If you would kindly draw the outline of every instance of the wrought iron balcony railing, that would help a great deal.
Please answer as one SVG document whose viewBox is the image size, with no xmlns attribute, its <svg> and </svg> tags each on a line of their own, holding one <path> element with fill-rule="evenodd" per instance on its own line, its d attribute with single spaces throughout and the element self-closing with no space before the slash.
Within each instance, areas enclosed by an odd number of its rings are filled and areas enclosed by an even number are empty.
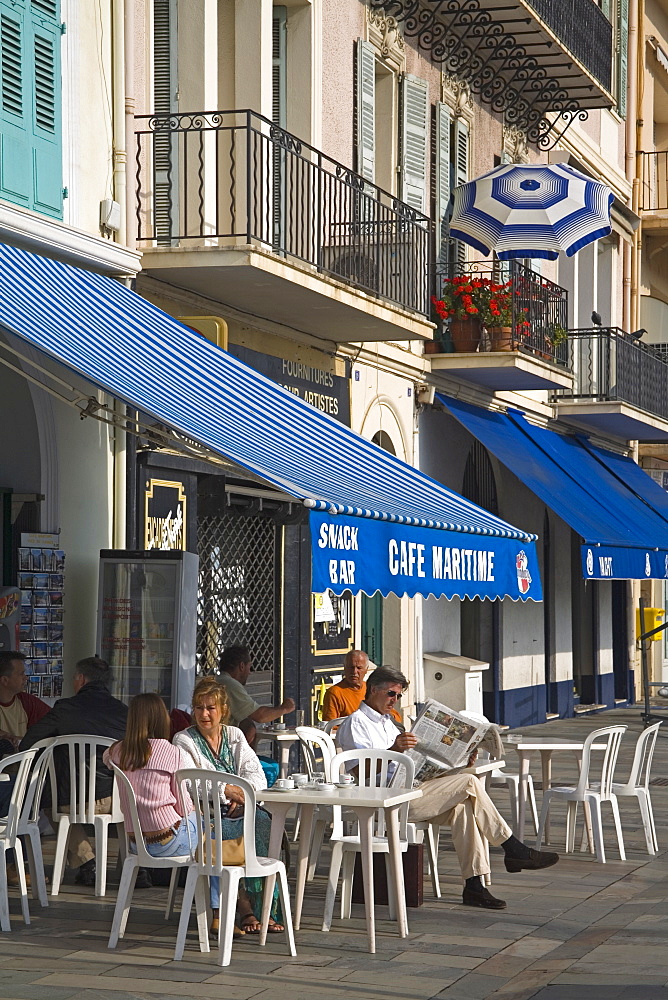
<svg viewBox="0 0 668 1000">
<path fill-rule="evenodd" d="M 372 9 L 378 9 L 401 24 L 405 37 L 414 40 L 444 72 L 466 81 L 475 95 L 503 117 L 506 126 L 517 128 L 543 149 L 553 148 L 573 122 L 587 119 L 588 109 L 613 106 L 611 86 L 614 27 L 594 0 L 368 0 Z"/>
<path fill-rule="evenodd" d="M 430 219 L 260 115 L 244 110 L 138 117 L 136 165 L 138 235 L 141 246 L 237 246 L 241 243 L 254 245 L 284 258 L 295 259 L 348 284 L 425 316 L 430 313 L 428 268 L 433 237 Z"/>
<path fill-rule="evenodd" d="M 568 346 L 574 379 L 572 391 L 559 391 L 556 399 L 589 399 L 599 401 L 618 401 L 625 402 L 657 416 L 668 419 L 668 359 L 651 345 L 646 345 L 618 328 L 603 328 L 569 330 Z"/>
<path fill-rule="evenodd" d="M 647 152 L 643 151 L 638 154 L 640 158 L 640 170 L 641 184 L 640 207 L 643 211 L 663 211 L 668 210 L 668 151 L 657 151 Z"/>
<path fill-rule="evenodd" d="M 529 4 L 565 46 L 609 92 L 611 88 L 612 62 L 612 25 L 595 0 L 571 0 L 567 3 L 553 0 L 526 0 Z"/>
<path fill-rule="evenodd" d="M 519 350 L 567 368 L 569 364 L 567 337 L 568 309 L 568 291 L 516 260 L 511 261 L 439 263 L 435 265 L 434 298 L 448 303 L 461 302 L 463 295 L 471 295 L 473 307 L 479 309 L 472 317 L 480 321 L 480 339 L 473 351 Z M 452 351 L 452 316 L 441 322 L 441 349 L 446 352 Z"/>
</svg>

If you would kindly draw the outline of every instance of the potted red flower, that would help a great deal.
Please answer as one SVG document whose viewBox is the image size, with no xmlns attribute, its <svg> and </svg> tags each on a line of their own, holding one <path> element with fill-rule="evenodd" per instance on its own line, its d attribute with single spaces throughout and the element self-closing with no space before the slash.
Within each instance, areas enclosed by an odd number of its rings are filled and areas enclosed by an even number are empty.
<svg viewBox="0 0 668 1000">
<path fill-rule="evenodd" d="M 444 281 L 443 291 L 440 299 L 433 297 L 432 303 L 437 314 L 441 319 L 450 321 L 450 333 L 454 350 L 458 352 L 471 352 L 476 351 L 480 343 L 482 312 L 487 296 L 487 288 L 490 283 L 488 279 L 471 275 L 457 275 Z"/>
</svg>

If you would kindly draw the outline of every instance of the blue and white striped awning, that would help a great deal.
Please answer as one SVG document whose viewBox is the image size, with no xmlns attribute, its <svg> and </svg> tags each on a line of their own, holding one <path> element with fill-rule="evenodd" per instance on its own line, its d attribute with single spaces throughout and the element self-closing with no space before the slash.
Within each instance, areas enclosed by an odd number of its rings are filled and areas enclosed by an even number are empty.
<svg viewBox="0 0 668 1000">
<path fill-rule="evenodd" d="M 535 537 L 486 512 L 298 398 L 183 325 L 117 281 L 8 246 L 0 245 L 0 325 L 110 394 L 193 439 L 316 512 L 423 528 L 434 528 L 472 537 L 462 551 L 471 549 L 475 538 L 506 540 L 532 551 Z"/>
</svg>

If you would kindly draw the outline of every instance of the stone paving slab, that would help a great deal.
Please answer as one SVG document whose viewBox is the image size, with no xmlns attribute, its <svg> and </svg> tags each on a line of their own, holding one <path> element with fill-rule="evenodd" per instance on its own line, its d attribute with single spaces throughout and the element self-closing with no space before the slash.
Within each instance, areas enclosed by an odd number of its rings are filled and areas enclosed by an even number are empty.
<svg viewBox="0 0 668 1000">
<path fill-rule="evenodd" d="M 383 906 L 377 909 L 377 954 L 367 954 L 363 908 L 354 905 L 351 922 L 334 921 L 330 934 L 319 931 L 324 901 L 326 864 L 307 889 L 302 930 L 296 933 L 298 957 L 287 957 L 284 938 L 270 939 L 262 950 L 256 937 L 235 941 L 231 966 L 221 970 L 214 951 L 200 955 L 193 919 L 183 962 L 173 962 L 177 920 L 164 921 L 165 888 L 137 892 L 125 937 L 114 951 L 106 949 L 115 895 L 113 879 L 107 898 L 97 900 L 91 891 L 67 883 L 45 910 L 31 900 L 32 925 L 23 926 L 15 892 L 11 894 L 12 933 L 0 935 L 0 1000 L 178 1000 L 214 997 L 234 1000 L 450 1000 L 668 1000 L 668 836 L 668 786 L 651 787 L 662 854 L 649 859 L 635 803 L 622 802 L 622 818 L 628 861 L 620 862 L 611 824 L 603 817 L 608 863 L 602 867 L 589 854 L 577 852 L 547 871 L 509 875 L 504 869 L 501 851 L 492 851 L 493 892 L 509 901 L 503 913 L 462 908 L 459 871 L 447 832 L 442 835 L 439 862 L 443 898 L 435 901 L 426 878 L 424 907 L 409 911 L 410 936 L 402 941 Z M 637 708 L 592 717 L 558 721 L 531 730 L 532 734 L 575 739 L 602 725 L 622 721 L 630 726 L 620 754 L 620 775 L 627 773 L 641 725 Z M 554 784 L 572 782 L 574 763 L 567 754 L 553 757 Z M 653 775 L 668 778 L 668 733 L 658 739 Z M 551 838 L 557 850 L 563 845 L 564 809 L 554 809 Z M 508 793 L 502 788 L 492 793 L 502 811 L 507 810 Z M 52 856 L 54 840 L 44 840 L 45 858 Z M 517 769 L 512 750 L 508 756 L 508 770 Z M 531 766 L 536 778 L 541 767 L 538 756 Z"/>
</svg>

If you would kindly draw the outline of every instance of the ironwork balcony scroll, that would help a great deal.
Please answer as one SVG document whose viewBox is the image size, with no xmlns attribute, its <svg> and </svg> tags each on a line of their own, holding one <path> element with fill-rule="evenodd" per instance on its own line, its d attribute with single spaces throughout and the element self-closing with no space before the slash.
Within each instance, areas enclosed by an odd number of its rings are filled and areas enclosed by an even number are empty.
<svg viewBox="0 0 668 1000">
<path fill-rule="evenodd" d="M 504 115 L 505 124 L 522 130 L 530 141 L 545 149 L 551 149 L 575 120 L 586 120 L 588 113 L 581 100 L 569 91 L 567 83 L 526 49 L 485 4 L 484 0 L 368 0 L 372 9 L 381 9 L 401 23 L 406 37 L 416 39 L 419 46 L 448 73 L 466 80 L 474 94 L 495 111 Z M 599 16 L 607 27 L 596 21 L 593 26 L 601 37 L 596 41 L 611 51 L 611 25 L 599 10 Z M 514 10 L 515 23 L 530 26 L 534 21 L 527 10 L 525 18 Z M 600 72 L 604 78 L 606 57 L 602 55 Z M 537 0 L 532 6 L 542 15 L 542 4 Z M 592 0 L 577 0 L 581 4 L 596 6 Z M 609 87 L 609 71 L 606 79 L 600 81 L 603 87 Z M 577 42 L 578 51 L 583 47 L 579 36 Z M 552 25 L 548 17 L 544 23 Z"/>
<path fill-rule="evenodd" d="M 253 245 L 281 257 L 298 261 L 371 295 L 385 298 L 405 309 L 429 316 L 429 266 L 433 249 L 433 225 L 429 218 L 250 109 L 146 116 L 137 118 L 136 180 L 138 237 L 141 246 L 174 247 L 188 245 L 225 246 Z"/>
</svg>

